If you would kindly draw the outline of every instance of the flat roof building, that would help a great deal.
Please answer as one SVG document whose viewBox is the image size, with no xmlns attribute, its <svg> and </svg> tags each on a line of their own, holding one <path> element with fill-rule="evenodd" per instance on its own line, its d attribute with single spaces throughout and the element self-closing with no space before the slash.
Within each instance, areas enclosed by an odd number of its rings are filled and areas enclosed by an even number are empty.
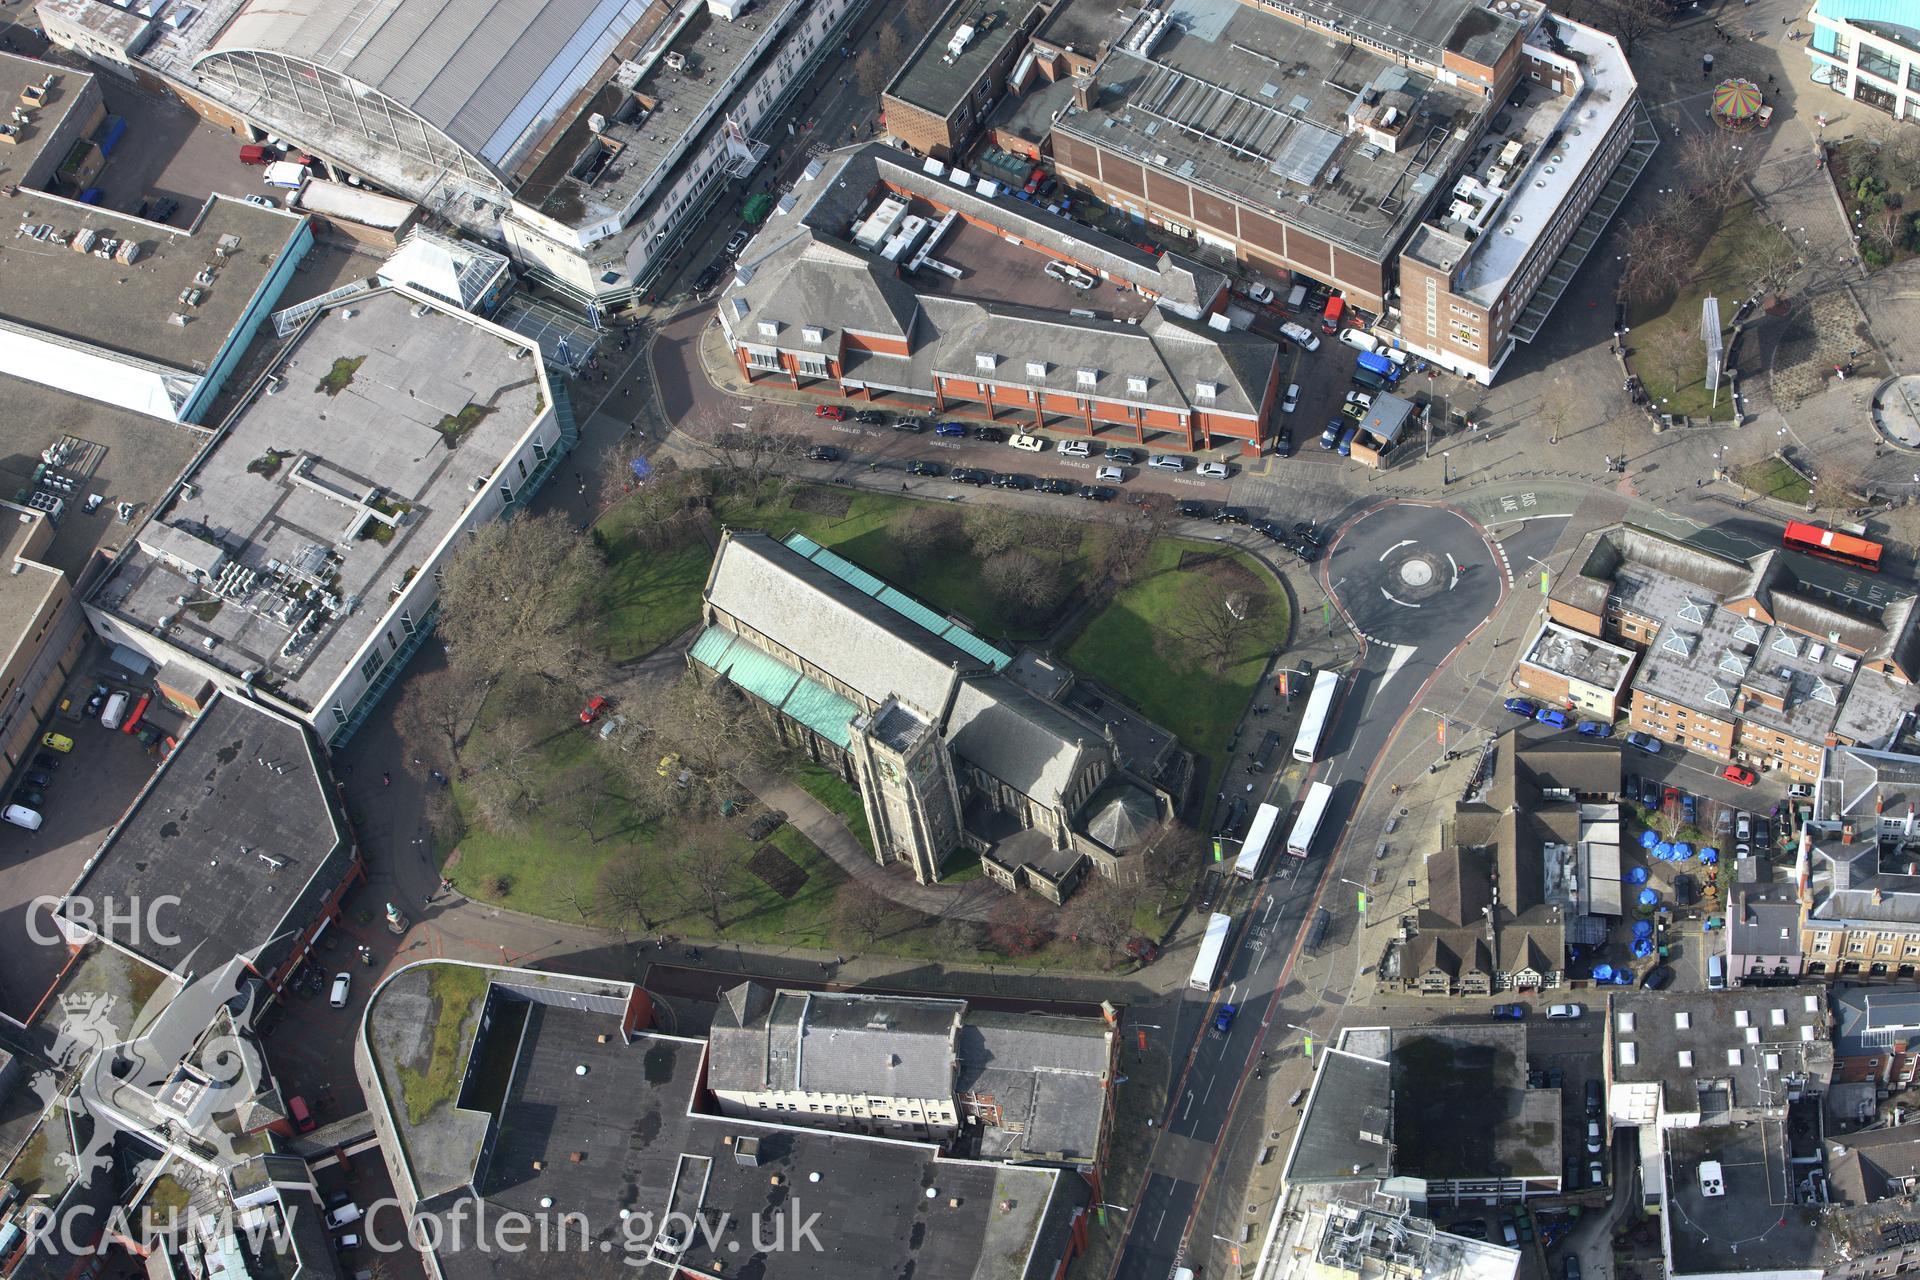
<svg viewBox="0 0 1920 1280">
<path fill-rule="evenodd" d="M 921 154 L 945 161 L 962 152 L 990 110 L 1003 95 L 1016 65 L 1030 69 L 1026 56 L 1028 34 L 1047 12 L 1031 0 L 954 0 L 928 30 L 880 95 L 888 133 Z"/>
<path fill-rule="evenodd" d="M 1364 1181 L 1349 1186 L 1289 1185 L 1277 1200 L 1253 1276 L 1260 1280 L 1514 1280 L 1521 1262 L 1519 1250 L 1443 1230 L 1423 1214 L 1435 1211 L 1402 1190 L 1388 1191 Z"/>
<path fill-rule="evenodd" d="M 185 964 L 242 957 L 248 969 L 275 988 L 303 952 L 303 943 L 334 915 L 348 886 L 365 877 L 360 857 L 328 767 L 307 725 L 258 702 L 218 695 L 180 737 L 178 743 L 98 849 L 66 895 L 65 916 L 77 927 L 167 973 Z M 152 915 L 128 919 L 128 904 L 146 904 Z"/>
<path fill-rule="evenodd" d="M 455 549 L 458 534 L 528 502 L 576 437 L 564 390 L 550 383 L 535 343 L 413 290 L 376 288 L 309 316 L 252 397 L 233 410 L 217 439 L 137 534 L 137 550 L 124 556 L 88 599 L 89 618 L 103 638 L 146 654 L 154 663 L 290 709 L 335 746 L 351 735 L 430 629 L 437 599 L 436 570 Z"/>
<path fill-rule="evenodd" d="M 811 1224 L 812 1239 L 753 1254 L 754 1271 L 768 1280 L 817 1275 L 824 1255 L 847 1276 L 892 1276 L 905 1267 L 926 1280 L 1048 1280 L 1078 1251 L 1076 1236 L 1091 1199 L 1089 1182 L 1068 1170 L 952 1158 L 932 1144 L 823 1131 L 803 1111 L 776 1121 L 714 1115 L 706 1091 L 709 1045 L 649 1030 L 650 1001 L 639 988 L 542 973 L 429 961 L 399 970 L 376 990 L 355 1049 L 357 1067 L 402 1207 L 448 1223 L 519 1210 L 534 1219 L 564 1210 L 577 1246 L 563 1250 L 489 1251 L 449 1231 L 437 1238 L 430 1267 L 445 1278 L 563 1275 L 591 1280 L 658 1268 L 663 1273 L 732 1274 L 752 1230 L 765 1242 L 790 1210 Z M 420 1031 L 447 1026 L 465 1078 L 493 1083 L 429 1102 L 419 1066 L 443 1036 Z M 673 1232 L 669 1214 L 716 1231 Z"/>
<path fill-rule="evenodd" d="M 854 0 L 758 0 L 559 0 L 533 5 L 486 0 L 451 7 L 428 0 L 381 0 L 344 10 L 330 0 L 180 0 L 151 18 L 95 0 L 49 0 L 43 24 L 51 40 L 106 65 L 159 78 L 204 116 L 255 139 L 275 135 L 320 158 L 329 177 L 361 176 L 492 244 L 502 244 L 529 274 L 586 306 L 619 307 L 639 296 L 711 202 L 756 168 L 771 144 L 760 137 L 823 59 L 838 51 L 838 32 L 860 7 Z"/>
<path fill-rule="evenodd" d="M 10 185 L 0 189 L 0 216 L 19 230 L 0 241 L 0 372 L 170 422 L 199 422 L 313 243 L 305 217 L 215 194 L 183 228 L 119 213 L 44 189 L 71 156 L 90 157 L 91 136 L 107 118 L 92 74 L 0 52 L 0 101 L 25 102 L 23 91 L 41 94 L 17 145 L 6 149 Z"/>
</svg>

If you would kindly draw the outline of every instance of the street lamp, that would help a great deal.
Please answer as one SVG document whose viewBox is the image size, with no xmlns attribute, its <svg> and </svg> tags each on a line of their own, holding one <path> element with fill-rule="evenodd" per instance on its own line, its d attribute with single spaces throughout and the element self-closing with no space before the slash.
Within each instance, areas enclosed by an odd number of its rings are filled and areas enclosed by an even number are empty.
<svg viewBox="0 0 1920 1280">
<path fill-rule="evenodd" d="M 1293 1023 L 1283 1023 L 1284 1027 L 1301 1032 L 1304 1038 L 1304 1056 L 1313 1057 L 1313 1032 L 1307 1028 Z"/>
<path fill-rule="evenodd" d="M 1451 482 L 1450 463 L 1450 451 L 1443 450 L 1442 456 L 1443 460 L 1443 487 L 1449 486 Z"/>
<path fill-rule="evenodd" d="M 1344 877 L 1335 877 L 1339 882 L 1347 884 L 1357 890 L 1357 909 L 1359 914 L 1364 917 L 1367 913 L 1367 886 L 1357 881 Z"/>
</svg>

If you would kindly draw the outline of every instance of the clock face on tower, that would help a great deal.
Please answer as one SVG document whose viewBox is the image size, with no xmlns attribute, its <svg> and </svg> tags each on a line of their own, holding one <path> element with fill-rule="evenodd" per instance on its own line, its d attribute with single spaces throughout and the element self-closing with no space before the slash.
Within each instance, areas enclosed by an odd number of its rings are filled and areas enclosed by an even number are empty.
<svg viewBox="0 0 1920 1280">
<path fill-rule="evenodd" d="M 888 760 L 882 760 L 879 764 L 879 770 L 883 778 L 890 783 L 898 782 L 898 772 L 894 764 Z"/>
</svg>

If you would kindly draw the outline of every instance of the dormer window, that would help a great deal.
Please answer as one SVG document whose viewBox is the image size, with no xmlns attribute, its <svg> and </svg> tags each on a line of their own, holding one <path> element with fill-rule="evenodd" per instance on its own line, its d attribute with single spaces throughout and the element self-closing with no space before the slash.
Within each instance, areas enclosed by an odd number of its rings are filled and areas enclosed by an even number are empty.
<svg viewBox="0 0 1920 1280">
<path fill-rule="evenodd" d="M 977 371 L 991 373 L 996 369 L 999 358 L 997 355 L 989 353 L 978 353 L 974 356 Z"/>
<path fill-rule="evenodd" d="M 1135 396 L 1144 396 L 1148 390 L 1148 378 L 1140 376 L 1128 376 L 1127 385 L 1129 394 Z"/>
<path fill-rule="evenodd" d="M 1077 372 L 1077 385 L 1083 388 L 1092 388 L 1097 385 L 1099 373 L 1098 369 L 1086 368 L 1079 368 Z"/>
<path fill-rule="evenodd" d="M 762 320 L 757 323 L 758 332 L 761 336 L 769 339 L 778 337 L 780 332 L 780 325 L 778 321 Z"/>
<path fill-rule="evenodd" d="M 813 345 L 819 345 L 825 342 L 825 329 L 817 326 L 805 326 L 802 331 L 804 341 Z"/>
<path fill-rule="evenodd" d="M 1044 379 L 1048 372 L 1048 364 L 1044 361 L 1036 361 L 1028 360 L 1026 364 L 1026 373 L 1029 378 L 1038 379 Z"/>
<path fill-rule="evenodd" d="M 1219 384 L 1211 381 L 1202 381 L 1196 385 L 1196 400 L 1211 402 L 1217 399 L 1219 391 Z"/>
</svg>

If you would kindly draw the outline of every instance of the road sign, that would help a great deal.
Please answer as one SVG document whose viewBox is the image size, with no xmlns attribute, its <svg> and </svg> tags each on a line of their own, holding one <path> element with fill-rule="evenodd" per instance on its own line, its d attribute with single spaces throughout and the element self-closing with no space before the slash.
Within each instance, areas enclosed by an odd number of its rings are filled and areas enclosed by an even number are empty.
<svg viewBox="0 0 1920 1280">
<path fill-rule="evenodd" d="M 1547 595 L 1549 591 L 1550 576 L 1547 570 L 1542 569 L 1540 576 L 1540 591 L 1543 596 Z"/>
<path fill-rule="evenodd" d="M 1310 1058 L 1313 1056 L 1313 1038 L 1311 1033 L 1307 1033 L 1304 1038 L 1304 1055 Z"/>
<path fill-rule="evenodd" d="M 1357 892 L 1358 910 L 1361 914 L 1365 914 L 1367 907 L 1367 896 L 1366 891 L 1362 890 Z"/>
</svg>

